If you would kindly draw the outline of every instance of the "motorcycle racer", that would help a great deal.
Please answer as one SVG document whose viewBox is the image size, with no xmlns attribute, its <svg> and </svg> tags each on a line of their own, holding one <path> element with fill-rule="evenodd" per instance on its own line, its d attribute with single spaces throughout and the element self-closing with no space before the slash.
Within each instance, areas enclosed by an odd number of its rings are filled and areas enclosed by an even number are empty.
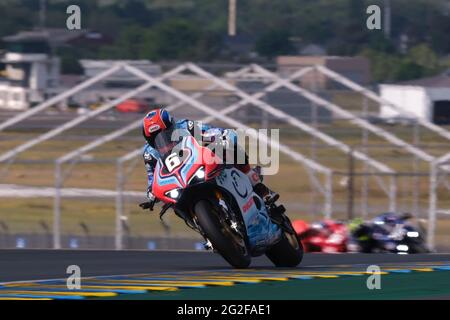
<svg viewBox="0 0 450 320">
<path fill-rule="evenodd" d="M 423 244 L 420 235 L 407 221 L 413 217 L 408 213 L 399 214 L 388 212 L 377 216 L 371 220 L 365 222 L 360 219 L 353 220 L 349 225 L 350 234 L 349 249 L 352 251 L 358 251 L 366 253 L 370 253 L 376 251 L 382 251 L 395 252 L 397 247 L 406 248 L 408 252 L 425 252 L 428 250 Z M 409 244 L 405 246 L 406 242 Z"/>
<path fill-rule="evenodd" d="M 192 136 L 201 139 L 200 143 L 208 144 L 211 143 L 218 143 L 225 149 L 233 149 L 235 160 L 232 165 L 248 176 L 256 193 L 262 198 L 267 205 L 274 203 L 279 198 L 278 194 L 270 190 L 266 185 L 262 183 L 262 178 L 257 167 L 253 170 L 248 162 L 248 157 L 244 150 L 237 144 L 237 135 L 234 130 L 215 127 L 195 121 L 185 119 L 175 120 L 169 112 L 163 108 L 159 108 L 151 111 L 144 117 L 143 121 L 142 132 L 146 142 L 144 146 L 143 154 L 144 162 L 147 173 L 147 179 L 148 183 L 147 190 L 147 201 L 139 205 L 143 208 L 153 210 L 153 207 L 157 200 L 152 191 L 154 169 L 160 156 L 159 152 L 155 148 L 155 137 L 162 131 L 170 128 L 187 130 Z M 244 153 L 244 163 L 237 163 L 236 156 L 240 153 Z M 196 132 L 201 132 L 201 137 L 194 136 Z"/>
</svg>

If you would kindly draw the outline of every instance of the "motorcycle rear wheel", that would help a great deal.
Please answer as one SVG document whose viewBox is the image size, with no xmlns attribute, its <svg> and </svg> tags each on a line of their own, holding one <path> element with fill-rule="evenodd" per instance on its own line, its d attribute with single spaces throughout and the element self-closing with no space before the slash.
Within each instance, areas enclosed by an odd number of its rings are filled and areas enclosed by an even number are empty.
<svg viewBox="0 0 450 320">
<path fill-rule="evenodd" d="M 216 251 L 231 265 L 236 268 L 247 268 L 251 262 L 251 257 L 246 245 L 245 239 L 237 239 L 238 235 L 231 230 L 229 226 L 221 223 L 219 219 L 219 208 L 215 208 L 214 204 L 207 200 L 200 200 L 195 205 L 194 210 L 197 218 L 202 230 Z"/>
</svg>

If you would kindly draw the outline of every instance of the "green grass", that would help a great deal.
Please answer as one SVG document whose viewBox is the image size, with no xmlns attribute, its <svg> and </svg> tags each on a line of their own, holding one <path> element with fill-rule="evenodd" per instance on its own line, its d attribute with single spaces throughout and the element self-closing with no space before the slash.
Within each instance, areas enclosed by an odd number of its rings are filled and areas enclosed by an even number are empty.
<svg viewBox="0 0 450 320">
<path fill-rule="evenodd" d="M 62 206 L 62 228 L 63 234 L 84 235 L 82 224 L 88 225 L 89 233 L 93 235 L 110 236 L 114 235 L 115 229 L 115 208 L 113 200 L 83 200 L 63 199 Z M 0 203 L 0 223 L 7 223 L 10 233 L 45 233 L 44 224 L 51 230 L 53 221 L 53 200 L 49 198 L 42 199 L 10 199 Z M 155 207 L 155 212 L 143 211 L 133 202 L 128 202 L 125 209 L 128 218 L 127 222 L 130 236 L 145 236 L 150 237 L 166 235 L 165 230 L 158 217 L 159 206 Z M 198 235 L 185 225 L 183 221 L 176 217 L 170 209 L 165 216 L 165 220 L 171 227 L 171 236 L 182 237 L 198 237 Z M 440 219 L 437 224 L 436 243 L 442 245 L 450 244 L 450 219 Z M 301 219 L 309 221 L 315 221 L 321 216 L 313 216 L 308 212 L 302 212 L 290 208 L 288 203 L 288 213 L 291 219 Z M 335 218 L 346 218 L 345 214 L 336 214 Z"/>
<path fill-rule="evenodd" d="M 100 200 L 82 200 L 64 199 L 62 206 L 62 232 L 65 234 L 84 235 L 84 232 L 81 226 L 83 223 L 89 227 L 89 233 L 93 235 L 114 235 L 115 229 L 115 207 L 114 198 L 110 201 Z M 9 227 L 9 232 L 28 233 L 41 233 L 45 232 L 43 225 L 47 225 L 51 230 L 53 221 L 53 200 L 49 198 L 42 199 L 28 199 L 26 200 L 14 199 L 6 201 L 2 201 L 0 208 L 0 222 L 5 222 Z M 129 203 L 127 207 L 129 231 L 131 236 L 162 236 L 166 234 L 158 216 L 158 206 L 152 214 L 150 211 L 142 211 L 137 205 L 137 203 Z M 186 226 L 182 220 L 171 214 L 168 214 L 165 220 L 170 225 L 173 236 L 193 237 L 197 235 Z"/>
</svg>

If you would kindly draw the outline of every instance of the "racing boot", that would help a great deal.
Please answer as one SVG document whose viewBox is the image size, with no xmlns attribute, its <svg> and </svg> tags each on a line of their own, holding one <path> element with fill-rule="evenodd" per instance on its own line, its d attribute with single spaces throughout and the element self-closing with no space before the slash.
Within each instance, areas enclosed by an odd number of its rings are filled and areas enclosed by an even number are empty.
<svg viewBox="0 0 450 320">
<path fill-rule="evenodd" d="M 268 188 L 265 184 L 262 183 L 263 179 L 263 177 L 261 174 L 261 168 L 262 167 L 258 166 L 253 169 L 251 169 L 247 172 L 247 176 L 248 176 L 252 184 L 254 191 L 263 199 L 266 206 L 269 207 L 276 202 L 279 198 L 279 194 L 274 192 Z"/>
<path fill-rule="evenodd" d="M 269 206 L 275 203 L 279 198 L 279 194 L 269 189 L 266 185 L 262 183 L 259 183 L 254 186 L 254 191 L 263 199 L 266 206 Z"/>
</svg>

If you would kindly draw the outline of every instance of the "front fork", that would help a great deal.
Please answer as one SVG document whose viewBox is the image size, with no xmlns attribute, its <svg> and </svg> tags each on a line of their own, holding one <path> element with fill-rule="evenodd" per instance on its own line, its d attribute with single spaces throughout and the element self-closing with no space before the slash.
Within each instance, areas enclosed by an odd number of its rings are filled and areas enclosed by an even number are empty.
<svg viewBox="0 0 450 320">
<path fill-rule="evenodd" d="M 289 219 L 285 213 L 286 211 L 285 207 L 282 205 L 271 204 L 271 205 L 267 207 L 268 212 L 272 222 L 277 225 L 284 231 L 295 235 L 296 233 L 292 226 L 290 219 Z"/>
<path fill-rule="evenodd" d="M 239 219 L 234 213 L 234 211 L 230 209 L 222 193 L 218 190 L 215 191 L 215 196 L 218 202 L 221 213 L 221 217 L 220 215 L 221 222 L 227 224 L 233 231 L 237 235 L 243 239 L 245 239 L 246 229 L 243 219 Z"/>
</svg>

